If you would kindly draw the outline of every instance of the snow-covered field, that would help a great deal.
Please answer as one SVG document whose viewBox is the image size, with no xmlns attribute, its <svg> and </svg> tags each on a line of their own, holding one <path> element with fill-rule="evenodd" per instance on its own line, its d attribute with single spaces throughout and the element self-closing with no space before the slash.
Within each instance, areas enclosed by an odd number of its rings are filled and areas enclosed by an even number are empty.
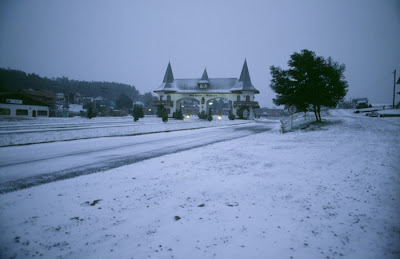
<svg viewBox="0 0 400 259">
<path fill-rule="evenodd" d="M 88 175 L 0 195 L 0 258 L 17 257 L 120 258 L 400 258 L 400 118 L 373 118 L 343 110 L 332 110 L 323 124 L 310 126 L 305 130 L 281 134 L 279 120 L 271 131 L 152 159 L 100 173 Z"/>
<path fill-rule="evenodd" d="M 228 120 L 225 115 L 222 120 L 218 120 L 216 115 L 212 122 L 198 119 L 196 115 L 184 120 L 177 120 L 171 119 L 166 123 L 160 123 L 161 119 L 154 116 L 147 116 L 134 123 L 132 116 L 126 117 L 98 117 L 90 119 L 80 117 L 68 118 L 39 118 L 24 120 L 12 121 L 2 120 L 0 127 L 0 147 L 5 146 L 26 144 L 51 142 L 63 140 L 71 140 L 103 137 L 118 136 L 127 136 L 148 133 L 171 131 L 185 129 L 190 129 L 246 123 L 249 121 L 237 120 Z"/>
</svg>

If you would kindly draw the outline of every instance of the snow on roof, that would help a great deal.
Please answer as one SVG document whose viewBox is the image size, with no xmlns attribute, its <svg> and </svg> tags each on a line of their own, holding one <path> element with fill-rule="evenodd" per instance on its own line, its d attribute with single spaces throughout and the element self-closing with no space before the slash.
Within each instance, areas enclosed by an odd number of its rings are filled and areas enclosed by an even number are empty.
<svg viewBox="0 0 400 259">
<path fill-rule="evenodd" d="M 236 91 L 252 91 L 256 93 L 260 92 L 252 85 L 247 65 L 247 61 L 245 59 L 239 80 L 236 78 L 208 78 L 207 70 L 205 69 L 203 73 L 202 78 L 182 79 L 174 79 L 170 63 L 168 63 L 167 69 L 164 78 L 163 82 L 154 92 L 167 91 L 182 93 L 204 93 L 211 92 L 226 93 L 230 93 Z M 200 88 L 199 85 L 201 83 L 207 83 L 210 85 L 206 88 Z"/>
</svg>

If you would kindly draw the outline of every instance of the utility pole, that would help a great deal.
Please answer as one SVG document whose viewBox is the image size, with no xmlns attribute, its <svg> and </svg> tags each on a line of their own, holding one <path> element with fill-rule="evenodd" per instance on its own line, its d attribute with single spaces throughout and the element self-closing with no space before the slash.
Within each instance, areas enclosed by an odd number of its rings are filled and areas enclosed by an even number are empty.
<svg viewBox="0 0 400 259">
<path fill-rule="evenodd" d="M 392 108 L 395 108 L 395 92 L 396 78 L 396 68 L 393 73 L 394 73 L 394 77 L 393 90 L 393 101 L 392 106 L 393 104 Z"/>
</svg>

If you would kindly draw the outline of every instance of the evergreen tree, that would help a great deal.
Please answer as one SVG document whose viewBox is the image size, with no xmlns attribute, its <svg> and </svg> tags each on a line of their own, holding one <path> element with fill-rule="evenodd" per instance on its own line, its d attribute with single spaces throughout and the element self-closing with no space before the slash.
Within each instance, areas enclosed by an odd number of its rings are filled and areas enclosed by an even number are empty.
<svg viewBox="0 0 400 259">
<path fill-rule="evenodd" d="M 164 108 L 162 114 L 162 120 L 164 123 L 168 122 L 168 114 L 167 109 Z"/>
<path fill-rule="evenodd" d="M 208 116 L 204 110 L 199 113 L 198 114 L 199 119 L 205 119 L 203 120 L 207 119 Z"/>
<path fill-rule="evenodd" d="M 156 117 L 162 117 L 164 112 L 164 108 L 165 109 L 163 105 L 159 105 L 157 109 L 156 115 L 158 116 Z"/>
<path fill-rule="evenodd" d="M 207 118 L 208 121 L 212 121 L 213 120 L 211 107 L 210 106 L 209 111 Z"/>
<path fill-rule="evenodd" d="M 117 109 L 131 109 L 133 107 L 133 103 L 132 99 L 125 95 L 126 94 L 121 94 L 117 100 L 116 105 Z"/>
<path fill-rule="evenodd" d="M 95 114 L 93 110 L 92 105 L 90 105 L 88 109 L 87 116 L 87 118 L 91 119 L 91 118 L 95 117 Z"/>
<path fill-rule="evenodd" d="M 134 86 L 112 82 L 97 82 L 93 81 L 89 82 L 85 81 L 72 80 L 66 77 L 63 77 L 51 79 L 34 74 L 28 74 L 22 71 L 9 69 L 0 68 L 0 91 L 15 91 L 23 89 L 41 89 L 48 90 L 55 93 L 62 92 L 74 93 L 79 92 L 82 96 L 91 97 L 95 97 L 102 96 L 109 100 L 117 100 L 121 93 L 126 95 L 133 100 L 138 100 L 140 93 Z"/>
<path fill-rule="evenodd" d="M 318 56 L 313 52 L 308 50 L 302 50 L 301 52 L 292 54 L 291 58 L 288 62 L 289 69 L 285 70 L 274 66 L 270 67 L 272 79 L 270 85 L 277 95 L 273 100 L 276 105 L 295 105 L 299 111 L 306 111 L 310 107 L 313 111 L 317 121 L 321 121 L 321 117 L 320 112 L 321 106 L 335 107 L 339 101 L 343 99 L 347 92 L 348 84 L 344 77 L 345 65 L 333 61 L 330 57 L 326 59 Z"/>
<path fill-rule="evenodd" d="M 141 110 L 140 106 L 139 106 L 135 104 L 133 110 L 132 114 L 135 122 L 139 120 L 140 116 L 140 110 Z"/>
<path fill-rule="evenodd" d="M 139 118 L 144 118 L 144 114 L 143 107 L 139 106 L 138 109 L 138 114 Z"/>
<path fill-rule="evenodd" d="M 249 113 L 249 107 L 245 106 L 240 107 L 237 111 L 236 110 L 237 116 L 240 118 L 238 119 L 243 119 L 244 117 L 244 112 L 246 109 Z"/>
<path fill-rule="evenodd" d="M 234 120 L 235 119 L 235 115 L 233 113 L 232 108 L 229 112 L 228 118 L 230 119 L 228 120 Z"/>
<path fill-rule="evenodd" d="M 184 117 L 182 113 L 181 108 L 179 109 L 181 110 L 176 111 L 173 116 L 175 119 L 182 120 L 184 119 Z"/>
</svg>

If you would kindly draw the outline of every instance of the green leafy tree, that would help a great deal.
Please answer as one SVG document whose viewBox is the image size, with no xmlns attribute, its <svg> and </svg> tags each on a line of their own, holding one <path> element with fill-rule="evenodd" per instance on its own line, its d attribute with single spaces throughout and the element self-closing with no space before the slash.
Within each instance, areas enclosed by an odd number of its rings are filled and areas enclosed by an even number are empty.
<svg viewBox="0 0 400 259">
<path fill-rule="evenodd" d="M 276 105 L 295 105 L 299 111 L 306 111 L 310 108 L 314 113 L 317 121 L 321 121 L 320 111 L 322 106 L 331 107 L 335 107 L 339 101 L 343 99 L 347 93 L 348 85 L 344 77 L 345 65 L 333 61 L 330 57 L 325 59 L 308 50 L 302 50 L 301 52 L 292 54 L 288 62 L 289 70 L 284 70 L 279 67 L 271 66 L 270 70 L 272 78 L 270 86 L 277 95 L 273 100 Z"/>
</svg>

